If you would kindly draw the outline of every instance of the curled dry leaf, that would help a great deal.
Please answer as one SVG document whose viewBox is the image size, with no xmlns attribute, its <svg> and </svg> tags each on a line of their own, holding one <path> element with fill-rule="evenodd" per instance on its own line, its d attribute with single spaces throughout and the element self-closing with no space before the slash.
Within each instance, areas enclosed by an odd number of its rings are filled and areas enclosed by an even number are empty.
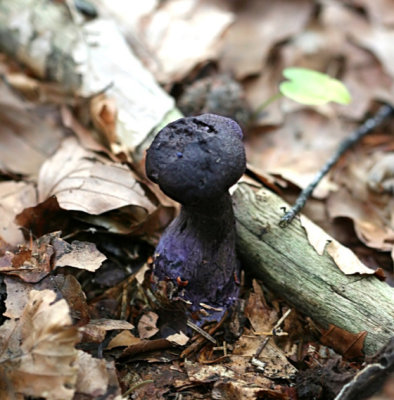
<svg viewBox="0 0 394 400">
<path fill-rule="evenodd" d="M 0 397 L 8 398 L 12 396 L 23 395 L 35 397 L 44 397 L 49 400 L 56 399 L 72 399 L 74 394 L 77 380 L 77 367 L 75 363 L 77 356 L 76 344 L 79 340 L 79 335 L 77 329 L 71 326 L 71 319 L 66 301 L 62 300 L 55 302 L 56 294 L 49 290 L 42 291 L 32 291 L 29 296 L 29 300 L 19 321 L 12 318 L 0 327 L 0 370 L 2 378 L 0 382 Z M 48 385 L 48 376 L 51 376 L 50 385 Z"/>
<path fill-rule="evenodd" d="M 117 112 L 116 103 L 114 99 L 107 97 L 106 93 L 101 93 L 91 99 L 90 106 L 90 112 L 93 123 L 96 129 L 100 131 L 104 136 L 104 142 L 110 146 L 116 142 L 116 126 Z"/>
<path fill-rule="evenodd" d="M 67 138 L 62 144 L 57 152 L 45 162 L 40 171 L 38 183 L 39 201 L 43 201 L 51 196 L 55 195 L 61 208 L 68 210 L 82 211 L 90 214 L 97 215 L 111 210 L 130 205 L 139 206 L 149 213 L 154 211 L 155 207 L 146 196 L 143 187 L 135 178 L 132 173 L 126 166 L 111 162 L 81 147 L 75 138 Z"/>
<path fill-rule="evenodd" d="M 340 270 L 346 275 L 359 274 L 374 274 L 375 272 L 373 269 L 369 268 L 359 260 L 357 256 L 349 249 L 342 245 L 325 232 L 325 231 L 310 221 L 307 217 L 301 216 L 301 224 L 306 231 L 309 242 L 319 255 L 323 255 L 324 251 L 326 250 Z"/>
</svg>

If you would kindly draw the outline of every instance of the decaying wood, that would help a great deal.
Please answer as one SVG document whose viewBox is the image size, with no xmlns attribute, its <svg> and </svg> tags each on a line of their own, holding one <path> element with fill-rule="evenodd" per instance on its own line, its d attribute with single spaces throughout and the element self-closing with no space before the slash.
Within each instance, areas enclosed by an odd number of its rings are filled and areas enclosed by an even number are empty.
<svg viewBox="0 0 394 400">
<path fill-rule="evenodd" d="M 265 285 L 298 310 L 309 316 L 322 327 L 327 328 L 330 323 L 354 333 L 367 330 L 364 351 L 369 356 L 386 344 L 393 335 L 394 329 L 394 289 L 374 276 L 346 275 L 337 267 L 330 255 L 325 252 L 321 257 L 309 243 L 304 229 L 297 218 L 288 227 L 282 228 L 278 225 L 284 208 L 289 209 L 289 205 L 276 195 L 265 189 L 254 189 L 246 183 L 240 183 L 233 196 L 234 207 L 237 223 L 238 247 L 244 268 L 263 281 Z"/>
<path fill-rule="evenodd" d="M 132 51 L 113 21 L 99 18 L 86 22 L 75 10 L 72 2 L 54 2 L 50 0 L 0 0 L 0 50 L 7 53 L 28 67 L 38 77 L 46 80 L 59 82 L 66 91 L 75 95 L 89 98 L 103 91 L 111 98 L 115 99 L 117 108 L 116 135 L 123 148 L 136 156 L 147 147 L 146 141 L 149 134 L 156 128 L 177 117 L 180 113 L 175 108 L 173 99 L 159 87 L 151 73 L 146 69 Z"/>
</svg>

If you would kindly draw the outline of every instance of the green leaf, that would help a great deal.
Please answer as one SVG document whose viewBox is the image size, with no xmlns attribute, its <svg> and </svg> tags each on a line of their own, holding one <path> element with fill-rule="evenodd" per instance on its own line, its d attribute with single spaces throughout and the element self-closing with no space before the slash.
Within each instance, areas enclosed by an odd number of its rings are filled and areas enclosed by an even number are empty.
<svg viewBox="0 0 394 400">
<path fill-rule="evenodd" d="M 342 104 L 349 104 L 351 100 L 351 95 L 343 83 L 327 75 L 310 69 L 293 67 L 284 69 L 283 74 L 288 80 L 281 83 L 279 88 L 281 93 L 285 96 L 299 103 L 309 105 L 321 105 L 333 101 Z"/>
</svg>

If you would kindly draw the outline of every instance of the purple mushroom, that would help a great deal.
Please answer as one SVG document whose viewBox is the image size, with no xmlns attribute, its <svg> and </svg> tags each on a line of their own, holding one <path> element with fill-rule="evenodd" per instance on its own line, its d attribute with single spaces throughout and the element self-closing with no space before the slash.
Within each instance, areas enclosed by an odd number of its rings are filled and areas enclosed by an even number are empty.
<svg viewBox="0 0 394 400">
<path fill-rule="evenodd" d="M 202 321 L 217 319 L 231 306 L 238 297 L 239 287 L 237 282 L 240 268 L 235 249 L 235 222 L 230 194 L 228 190 L 243 174 L 246 162 L 241 129 L 237 123 L 231 119 L 212 114 L 206 114 L 196 117 L 182 118 L 169 124 L 158 133 L 147 152 L 146 163 L 147 175 L 153 182 L 157 183 L 165 194 L 182 204 L 180 213 L 163 233 L 155 252 L 153 272 L 158 281 L 172 282 L 176 297 L 186 300 L 194 317 L 198 314 Z"/>
</svg>

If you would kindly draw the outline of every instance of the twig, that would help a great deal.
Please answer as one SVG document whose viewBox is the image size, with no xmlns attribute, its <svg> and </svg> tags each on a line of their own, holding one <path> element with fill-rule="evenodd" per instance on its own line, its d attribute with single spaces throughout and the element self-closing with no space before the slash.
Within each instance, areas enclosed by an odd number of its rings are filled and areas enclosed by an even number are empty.
<svg viewBox="0 0 394 400">
<path fill-rule="evenodd" d="M 265 347 L 272 336 L 275 335 L 275 330 L 277 330 L 281 325 L 284 321 L 289 315 L 291 313 L 292 309 L 288 309 L 284 315 L 279 319 L 275 325 L 272 330 L 272 335 L 266 337 L 259 347 L 258 348 L 255 353 L 251 360 L 252 362 L 259 357 L 262 351 Z"/>
<path fill-rule="evenodd" d="M 194 352 L 197 352 L 204 344 L 206 339 L 205 336 L 200 336 L 200 337 L 182 352 L 180 356 L 181 358 L 185 358 L 187 357 Z M 222 326 L 228 315 L 228 312 L 226 311 L 222 318 L 216 325 L 209 329 L 208 330 L 208 334 L 212 336 L 212 335 L 216 333 L 218 329 Z"/>
<path fill-rule="evenodd" d="M 217 343 L 216 339 L 214 338 L 209 334 L 205 331 L 189 320 L 187 322 L 187 326 L 188 326 L 199 333 L 201 335 L 211 342 L 216 345 Z"/>
<path fill-rule="evenodd" d="M 373 130 L 392 114 L 394 109 L 389 105 L 382 105 L 376 114 L 376 115 L 368 119 L 356 130 L 348 137 L 340 143 L 339 147 L 337 150 L 315 176 L 311 183 L 304 189 L 302 191 L 295 202 L 293 206 L 281 219 L 279 223 L 280 227 L 285 227 L 292 222 L 292 221 L 304 206 L 306 202 L 311 195 L 313 191 L 322 179 L 345 152 L 367 134 Z"/>
<path fill-rule="evenodd" d="M 154 383 L 154 380 L 150 379 L 147 380 L 138 382 L 130 387 L 125 393 L 123 393 L 122 397 L 125 398 L 133 392 L 141 387 L 151 383 Z"/>
</svg>

